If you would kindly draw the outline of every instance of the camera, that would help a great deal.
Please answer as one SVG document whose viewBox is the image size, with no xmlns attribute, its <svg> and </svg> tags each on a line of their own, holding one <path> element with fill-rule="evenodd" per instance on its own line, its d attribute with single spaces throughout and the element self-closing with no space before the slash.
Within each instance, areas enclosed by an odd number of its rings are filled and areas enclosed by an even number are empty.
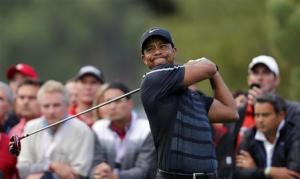
<svg viewBox="0 0 300 179">
<path fill-rule="evenodd" d="M 261 88 L 261 85 L 257 83 L 254 83 L 250 85 L 249 88 L 249 89 L 253 89 L 254 87 Z"/>
</svg>

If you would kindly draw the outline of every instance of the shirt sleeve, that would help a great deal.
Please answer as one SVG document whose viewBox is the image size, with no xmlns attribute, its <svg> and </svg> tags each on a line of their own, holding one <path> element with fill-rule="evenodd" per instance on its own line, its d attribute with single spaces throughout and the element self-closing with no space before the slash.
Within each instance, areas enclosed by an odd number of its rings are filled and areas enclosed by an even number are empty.
<svg viewBox="0 0 300 179">
<path fill-rule="evenodd" d="M 288 146 L 288 150 L 286 158 L 287 168 L 288 168 L 296 172 L 300 173 L 300 164 L 299 166 L 300 160 L 300 156 L 299 152 L 300 146 L 300 134 L 299 132 L 300 128 L 299 126 L 295 126 L 295 128 L 291 129 L 287 138 L 288 143 L 287 143 L 289 147 Z"/>
<path fill-rule="evenodd" d="M 101 163 L 104 162 L 108 162 L 105 159 L 104 153 L 105 149 L 105 148 L 102 147 L 100 143 L 96 133 L 94 132 L 93 131 L 94 135 L 94 151 L 92 165 L 91 169 L 89 173 L 90 178 L 93 178 L 93 174 L 96 166 Z M 92 129 L 95 130 L 97 129 Z"/>
<path fill-rule="evenodd" d="M 33 159 L 37 158 L 35 156 L 36 148 L 38 147 L 35 141 L 36 141 L 36 136 L 31 136 L 30 138 L 22 140 L 22 148 L 19 156 L 18 159 L 17 167 L 19 171 L 19 174 L 21 178 L 25 178 L 31 174 L 36 173 L 41 173 L 47 170 L 49 166 L 50 163 L 47 161 L 43 161 L 37 162 Z M 25 126 L 24 134 L 25 133 L 26 134 L 32 132 L 36 127 L 37 126 L 33 126 L 31 122 L 28 122 Z"/>
<path fill-rule="evenodd" d="M 160 68 L 153 70 L 145 75 L 145 77 L 142 83 L 142 90 L 146 93 L 150 95 L 152 96 L 150 97 L 160 98 L 171 95 L 185 88 L 184 83 L 184 73 L 185 69 L 184 66 L 168 65 L 162 65 Z"/>
<path fill-rule="evenodd" d="M 153 139 L 150 133 L 149 133 L 147 137 L 141 146 L 139 152 L 135 161 L 135 165 L 131 168 L 124 170 L 119 171 L 119 178 L 122 179 L 142 179 L 148 177 L 146 176 L 151 176 L 155 169 L 154 167 L 155 167 L 154 163 L 156 162 L 155 159 L 155 148 L 153 144 Z"/>
<path fill-rule="evenodd" d="M 69 156 L 72 160 L 70 164 L 71 166 L 76 172 L 78 174 L 85 177 L 88 176 L 89 172 L 90 169 L 92 164 L 94 151 L 94 135 L 90 129 L 85 125 L 83 126 L 78 126 L 82 128 L 83 129 L 82 130 L 75 129 L 77 134 L 73 136 L 72 140 L 76 140 L 77 141 L 72 143 L 75 144 L 72 146 L 74 150 L 70 152 L 70 156 Z M 85 128 L 84 130 L 83 127 Z"/>
</svg>

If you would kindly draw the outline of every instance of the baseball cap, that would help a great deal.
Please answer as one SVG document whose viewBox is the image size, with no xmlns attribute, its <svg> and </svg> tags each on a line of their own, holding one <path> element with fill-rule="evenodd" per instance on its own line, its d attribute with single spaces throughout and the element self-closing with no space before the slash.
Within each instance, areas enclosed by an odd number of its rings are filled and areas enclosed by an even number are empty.
<svg viewBox="0 0 300 179">
<path fill-rule="evenodd" d="M 91 75 L 93 76 L 102 83 L 104 83 L 104 79 L 103 74 L 99 69 L 93 66 L 89 65 L 81 67 L 75 79 L 78 80 L 80 80 L 83 76 L 87 75 Z"/>
<path fill-rule="evenodd" d="M 278 65 L 276 61 L 273 57 L 264 55 L 259 55 L 261 56 L 254 57 L 248 67 L 249 70 L 252 70 L 255 65 L 259 64 L 263 64 L 268 67 L 270 71 L 272 71 L 277 77 L 279 74 L 279 70 Z"/>
<path fill-rule="evenodd" d="M 145 43 L 149 38 L 155 36 L 159 36 L 163 38 L 169 42 L 170 44 L 171 42 L 172 47 L 174 47 L 174 43 L 170 33 L 169 31 L 163 28 L 157 27 L 153 27 L 149 29 L 145 32 L 143 34 L 140 41 L 140 46 L 142 51 L 143 51 Z"/>
<path fill-rule="evenodd" d="M 11 80 L 13 78 L 16 73 L 20 73 L 29 78 L 29 79 L 36 80 L 38 79 L 38 76 L 35 70 L 29 65 L 27 64 L 23 64 L 19 63 L 21 64 L 12 65 L 7 71 L 6 75 L 8 80 Z"/>
</svg>

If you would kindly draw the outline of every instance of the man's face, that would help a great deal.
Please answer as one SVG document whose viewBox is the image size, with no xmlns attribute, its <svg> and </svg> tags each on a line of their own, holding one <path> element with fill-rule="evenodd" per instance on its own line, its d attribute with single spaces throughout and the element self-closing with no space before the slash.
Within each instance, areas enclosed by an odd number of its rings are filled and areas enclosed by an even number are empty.
<svg viewBox="0 0 300 179">
<path fill-rule="evenodd" d="M 68 82 L 65 86 L 65 87 L 69 94 L 70 98 L 70 104 L 72 105 L 76 105 L 77 95 L 78 91 L 77 87 L 77 83 L 74 81 L 70 81 L 72 82 Z"/>
<path fill-rule="evenodd" d="M 0 127 L 4 122 L 4 120 L 7 116 L 11 106 L 10 106 L 6 93 L 2 90 L 0 88 Z"/>
<path fill-rule="evenodd" d="M 113 121 L 126 120 L 130 117 L 132 108 L 133 108 L 133 104 L 132 100 L 126 98 L 122 98 L 105 106 L 105 108 L 103 108 L 107 111 L 105 113 L 107 117 L 108 117 Z M 121 90 L 117 89 L 109 89 L 104 92 L 104 101 L 107 101 L 124 94 Z"/>
<path fill-rule="evenodd" d="M 29 120 L 40 116 L 40 108 L 39 104 L 37 100 L 37 93 L 39 89 L 39 87 L 38 86 L 30 85 L 22 85 L 24 86 L 20 86 L 17 91 L 16 104 L 16 114 L 21 117 L 23 117 Z"/>
<path fill-rule="evenodd" d="M 276 133 L 277 128 L 280 123 L 283 119 L 284 117 L 284 113 L 282 112 L 278 114 L 275 113 L 274 107 L 270 103 L 266 102 L 264 103 L 256 103 L 254 107 L 255 111 L 254 115 L 257 129 L 258 130 L 266 135 L 268 135 Z"/>
<path fill-rule="evenodd" d="M 64 118 L 67 113 L 68 107 L 68 105 L 66 101 L 64 101 L 64 95 L 59 92 L 53 92 L 49 93 L 45 92 L 41 97 L 39 101 L 40 101 L 42 115 L 46 118 L 49 124 L 52 124 Z"/>
<path fill-rule="evenodd" d="M 260 84 L 260 89 L 264 92 L 274 92 L 280 81 L 278 76 L 275 76 L 273 72 L 268 69 L 265 65 L 261 64 L 257 64 L 249 71 L 248 76 L 248 83 L 249 87 L 250 85 L 255 83 Z"/>
<path fill-rule="evenodd" d="M 235 99 L 234 97 L 237 107 L 242 107 L 246 105 L 247 103 L 247 96 L 243 94 L 238 95 Z"/>
<path fill-rule="evenodd" d="M 159 65 L 168 63 L 169 64 L 173 64 L 176 54 L 176 48 L 173 48 L 171 44 L 167 41 L 162 38 L 158 37 L 153 37 L 151 38 L 144 43 L 146 43 L 144 47 L 143 53 L 141 56 L 146 66 L 150 68 L 151 69 Z"/>
<path fill-rule="evenodd" d="M 77 86 L 78 92 L 77 96 L 78 101 L 76 102 L 81 103 L 82 103 L 90 105 L 92 104 L 97 92 L 97 91 L 101 84 L 94 76 L 90 75 L 85 75 L 79 80 L 78 81 Z"/>
</svg>

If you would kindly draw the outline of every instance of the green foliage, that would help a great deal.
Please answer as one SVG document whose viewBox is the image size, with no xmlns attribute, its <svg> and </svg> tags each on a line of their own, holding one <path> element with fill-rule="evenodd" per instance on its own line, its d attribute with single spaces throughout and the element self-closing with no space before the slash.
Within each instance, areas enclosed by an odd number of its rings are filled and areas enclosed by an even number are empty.
<svg viewBox="0 0 300 179">
<path fill-rule="evenodd" d="M 1 36 L 0 47 L 1 51 L 0 58 L 2 68 L 7 69 L 9 65 L 22 62 L 32 64 L 37 70 L 43 80 L 52 79 L 65 80 L 74 76 L 82 65 L 91 64 L 100 67 L 105 73 L 108 80 L 124 80 L 133 83 L 141 78 L 139 71 L 129 69 L 140 69 L 142 65 L 137 58 L 138 41 L 139 27 L 144 26 L 144 20 L 148 18 L 144 16 L 145 8 L 140 4 L 132 5 L 129 1 L 91 0 L 87 0 L 83 1 L 79 0 L 73 1 L 64 0 L 60 1 L 56 0 L 52 1 L 37 1 L 31 0 L 25 4 L 21 2 L 14 4 L 8 2 L 1 5 L 2 10 L 0 18 Z M 4 79 L 4 74 L 3 72 L 0 79 Z"/>
<path fill-rule="evenodd" d="M 300 5 L 298 1 L 294 0 L 269 0 L 267 4 L 267 11 L 271 25 L 266 29 L 271 32 L 268 39 L 272 47 L 272 53 L 277 55 L 282 68 L 281 70 L 282 78 L 280 88 L 281 94 L 289 98 L 294 99 L 300 99 L 299 95 L 295 95 L 299 92 L 300 84 L 297 84 L 295 79 L 299 78 L 299 71 L 298 67 L 300 63 L 299 62 L 299 54 L 298 49 L 300 45 Z"/>
<path fill-rule="evenodd" d="M 299 81 L 300 71 L 300 67 L 298 66 L 294 68 L 293 68 L 291 72 L 290 79 L 291 82 L 289 88 L 294 90 L 290 90 L 289 93 L 290 93 L 289 95 L 291 99 L 300 99 L 300 92 L 299 94 L 300 89 L 300 85 L 298 79 Z"/>
<path fill-rule="evenodd" d="M 248 64 L 253 57 L 262 54 L 272 55 L 278 60 L 282 76 L 279 92 L 286 97 L 300 100 L 298 93 L 300 87 L 296 80 L 299 75 L 298 49 L 300 45 L 300 6 L 297 0 L 187 0 L 171 0 L 155 1 L 145 0 L 141 1 L 135 0 L 64 0 L 40 1 L 36 0 L 18 1 L 0 0 L 0 63 L 2 71 L 0 80 L 5 80 L 5 70 L 12 64 L 23 62 L 33 65 L 37 70 L 43 80 L 54 79 L 64 81 L 74 76 L 82 65 L 91 64 L 99 67 L 103 70 L 108 81 L 122 80 L 133 88 L 139 86 L 141 75 L 147 71 L 140 59 L 139 39 L 144 30 L 152 26 L 161 26 L 170 30 L 175 38 L 175 44 L 178 49 L 177 62 L 183 63 L 190 59 L 194 59 L 204 56 L 209 58 L 217 63 L 224 78 L 232 90 L 241 89 L 247 89 L 246 77 Z M 209 84 L 205 83 L 199 87 L 209 93 Z"/>
</svg>

